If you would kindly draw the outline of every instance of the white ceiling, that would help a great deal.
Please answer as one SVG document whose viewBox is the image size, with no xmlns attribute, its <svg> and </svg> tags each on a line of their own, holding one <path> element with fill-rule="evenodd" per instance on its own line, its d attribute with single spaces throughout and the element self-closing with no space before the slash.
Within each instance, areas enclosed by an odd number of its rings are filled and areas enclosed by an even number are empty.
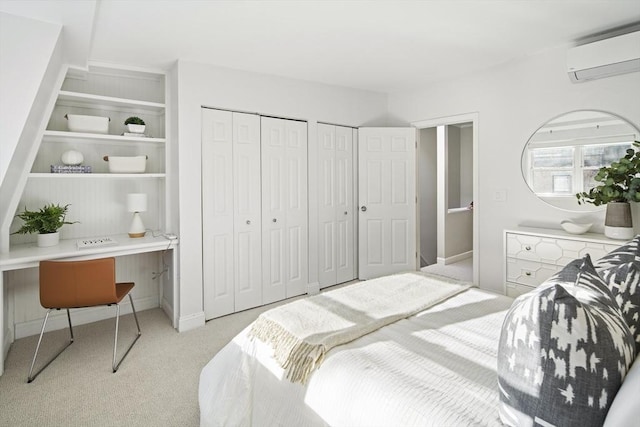
<svg viewBox="0 0 640 427">
<path fill-rule="evenodd" d="M 0 0 L 0 11 L 63 24 L 65 40 L 72 61 L 84 62 L 89 60 L 166 69 L 179 58 L 227 67 L 380 92 L 392 92 L 413 89 L 432 81 L 485 69 L 553 47 L 573 44 L 585 37 L 640 22 L 640 0 L 521 0 L 341 1 L 249 1 L 141 0 L 55 1 Z"/>
</svg>

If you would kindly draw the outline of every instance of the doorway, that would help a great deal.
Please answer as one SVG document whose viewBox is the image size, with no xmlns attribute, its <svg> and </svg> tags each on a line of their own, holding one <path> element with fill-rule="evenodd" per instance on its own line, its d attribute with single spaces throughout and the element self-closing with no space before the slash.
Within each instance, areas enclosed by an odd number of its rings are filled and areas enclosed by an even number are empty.
<svg viewBox="0 0 640 427">
<path fill-rule="evenodd" d="M 411 123 L 418 129 L 417 172 L 418 222 L 417 242 L 420 268 L 427 271 L 472 282 L 478 285 L 478 232 L 477 187 L 478 179 L 477 162 L 478 118 L 477 113 L 459 115 Z"/>
</svg>

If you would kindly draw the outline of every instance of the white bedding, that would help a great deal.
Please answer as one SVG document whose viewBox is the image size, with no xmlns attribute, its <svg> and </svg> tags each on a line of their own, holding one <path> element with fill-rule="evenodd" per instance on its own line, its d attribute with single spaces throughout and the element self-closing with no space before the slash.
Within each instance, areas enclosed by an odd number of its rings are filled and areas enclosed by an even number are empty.
<svg viewBox="0 0 640 427">
<path fill-rule="evenodd" d="M 320 369 L 313 373 L 307 384 L 292 383 L 283 378 L 283 371 L 271 357 L 271 348 L 258 340 L 248 340 L 246 329 L 216 355 L 203 369 L 200 377 L 199 396 L 202 426 L 400 426 L 499 425 L 496 368 L 497 345 L 503 318 L 513 299 L 472 288 L 412 317 L 397 322 L 349 343 L 332 349 Z"/>
</svg>

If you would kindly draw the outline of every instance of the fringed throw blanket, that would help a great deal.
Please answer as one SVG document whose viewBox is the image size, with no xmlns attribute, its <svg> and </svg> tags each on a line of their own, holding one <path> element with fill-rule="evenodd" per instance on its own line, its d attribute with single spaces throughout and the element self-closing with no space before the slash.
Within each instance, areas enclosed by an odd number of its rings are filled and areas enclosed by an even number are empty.
<svg viewBox="0 0 640 427">
<path fill-rule="evenodd" d="M 420 273 L 404 273 L 365 281 L 328 292 L 298 300 L 263 313 L 253 324 L 249 334 L 272 346 L 275 358 L 285 371 L 288 379 L 293 382 L 305 383 L 311 372 L 321 364 L 326 353 L 333 347 L 349 342 L 389 324 L 413 315 L 467 289 L 470 285 L 441 277 Z"/>
</svg>

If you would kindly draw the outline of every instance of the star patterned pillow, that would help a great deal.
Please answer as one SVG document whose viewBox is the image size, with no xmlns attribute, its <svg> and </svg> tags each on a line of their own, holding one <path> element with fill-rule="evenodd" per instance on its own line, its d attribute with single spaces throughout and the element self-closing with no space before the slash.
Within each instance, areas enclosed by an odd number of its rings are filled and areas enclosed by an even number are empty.
<svg viewBox="0 0 640 427">
<path fill-rule="evenodd" d="M 564 425 L 601 426 L 613 399 L 635 357 L 635 344 L 631 333 L 610 290 L 597 273 L 588 256 L 574 261 L 557 274 L 532 291 L 517 298 L 506 315 L 501 334 L 498 353 L 498 381 L 500 393 L 500 419 L 508 426 L 534 425 Z"/>
</svg>

